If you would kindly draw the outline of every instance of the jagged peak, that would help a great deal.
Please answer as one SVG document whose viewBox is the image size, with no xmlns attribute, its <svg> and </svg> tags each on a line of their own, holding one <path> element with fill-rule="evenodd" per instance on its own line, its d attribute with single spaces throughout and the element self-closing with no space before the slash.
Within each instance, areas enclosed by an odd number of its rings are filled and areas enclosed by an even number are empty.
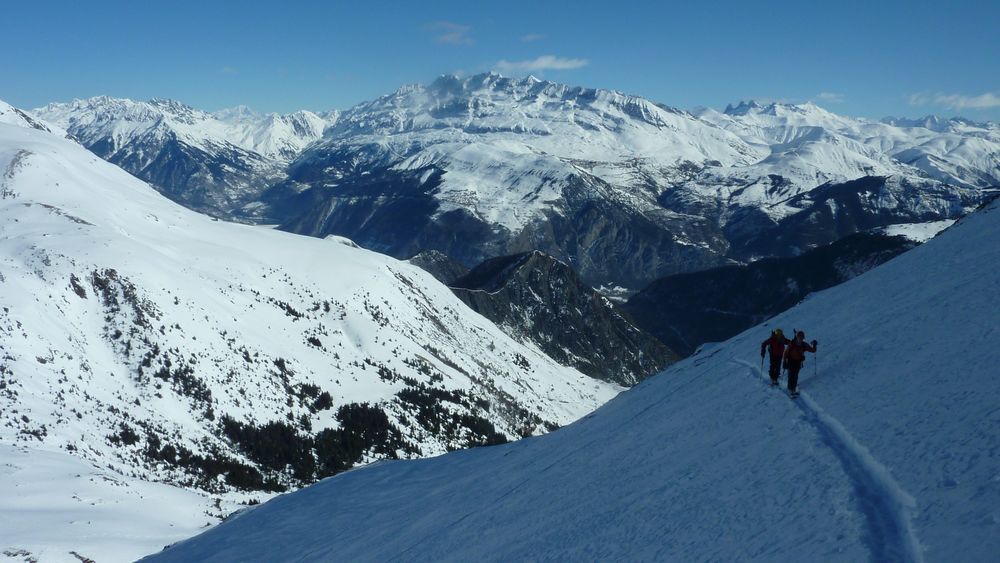
<svg viewBox="0 0 1000 563">
<path fill-rule="evenodd" d="M 753 110 L 757 110 L 765 107 L 754 99 L 751 99 L 746 101 L 740 100 L 737 105 L 727 104 L 727 105 L 723 112 L 728 115 L 744 115 Z"/>
</svg>

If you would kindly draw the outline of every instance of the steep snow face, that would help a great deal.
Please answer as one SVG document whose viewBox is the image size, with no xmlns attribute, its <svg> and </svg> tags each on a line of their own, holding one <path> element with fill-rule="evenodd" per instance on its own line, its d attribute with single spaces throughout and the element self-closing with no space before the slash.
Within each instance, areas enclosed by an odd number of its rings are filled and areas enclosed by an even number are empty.
<svg viewBox="0 0 1000 563">
<path fill-rule="evenodd" d="M 1000 298 L 1000 210 L 999 201 L 961 221 L 931 241 L 844 284 L 817 294 L 767 323 L 701 352 L 619 396 L 590 416 L 558 432 L 509 445 L 457 453 L 429 460 L 382 464 L 343 474 L 274 500 L 149 559 L 155 561 L 237 561 L 242 559 L 501 560 L 531 559 L 644 560 L 991 560 L 1000 549 L 1000 485 L 996 473 L 1000 462 L 1000 427 L 996 301 Z M 774 327 L 803 329 L 820 343 L 818 356 L 809 355 L 801 376 L 802 395 L 795 400 L 765 383 L 758 353 L 760 343 Z"/>
<path fill-rule="evenodd" d="M 420 269 L 334 239 L 322 240 L 216 221 L 174 205 L 119 168 L 106 163 L 73 142 L 33 129 L 0 123 L 0 374 L 0 440 L 23 448 L 65 451 L 114 473 L 189 486 L 218 493 L 240 489 L 281 489 L 375 459 L 434 455 L 453 449 L 534 434 L 571 422 L 615 395 L 620 389 L 558 365 L 534 348 L 516 343 L 483 318 L 469 311 L 449 290 Z M 275 440 L 289 447 L 273 449 Z"/>
<path fill-rule="evenodd" d="M 96 154 L 154 185 L 167 196 L 197 210 L 229 217 L 269 185 L 283 178 L 285 164 L 306 146 L 320 138 L 326 126 L 336 121 L 336 113 L 321 116 L 305 111 L 287 115 L 253 113 L 244 107 L 211 114 L 171 100 L 156 99 L 144 102 L 102 96 L 68 103 L 56 103 L 34 110 L 35 114 L 64 128 Z"/>
</svg>

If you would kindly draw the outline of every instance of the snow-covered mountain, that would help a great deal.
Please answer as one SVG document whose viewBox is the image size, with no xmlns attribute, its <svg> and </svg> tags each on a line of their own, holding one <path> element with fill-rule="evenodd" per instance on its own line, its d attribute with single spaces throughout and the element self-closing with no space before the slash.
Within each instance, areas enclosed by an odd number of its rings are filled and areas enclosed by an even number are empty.
<svg viewBox="0 0 1000 563">
<path fill-rule="evenodd" d="M 165 195 L 193 209 L 225 217 L 253 216 L 252 209 L 241 211 L 240 207 L 251 201 L 265 188 L 283 178 L 285 164 L 306 146 L 320 138 L 325 128 L 337 120 L 337 112 L 318 115 L 308 111 L 301 111 L 286 115 L 256 113 L 243 106 L 210 114 L 171 100 L 154 99 L 144 102 L 102 96 L 65 103 L 55 103 L 33 110 L 33 114 L 64 128 L 94 153 L 154 185 Z"/>
<path fill-rule="evenodd" d="M 814 295 L 792 309 L 721 344 L 707 348 L 624 393 L 588 417 L 555 433 L 502 446 L 465 451 L 427 460 L 392 462 L 345 473 L 249 510 L 200 535 L 148 559 L 154 561 L 324 560 L 489 561 L 532 560 L 767 561 L 991 561 L 1000 550 L 1000 434 L 996 303 L 1000 298 L 1000 205 L 999 201 L 969 216 L 930 241 L 842 285 Z M 802 396 L 795 400 L 768 384 L 760 371 L 759 344 L 774 327 L 806 329 L 808 339 L 819 339 L 818 355 L 809 355 L 801 379 Z"/>
<path fill-rule="evenodd" d="M 863 229 L 958 218 L 983 200 L 983 190 L 1000 186 L 1000 125 L 938 119 L 873 121 L 836 115 L 815 105 L 744 102 L 723 112 L 705 109 L 693 113 L 614 91 L 569 86 L 533 78 L 516 79 L 489 73 L 463 78 L 446 75 L 427 85 L 412 85 L 339 113 L 260 116 L 240 107 L 210 115 L 173 102 L 140 103 L 102 98 L 42 108 L 37 115 L 66 128 L 98 153 L 157 186 L 163 193 L 187 205 L 225 217 L 282 225 L 283 229 L 312 236 L 343 235 L 366 247 L 404 259 L 428 250 L 440 251 L 469 267 L 493 257 L 540 250 L 571 265 L 590 286 L 634 291 L 662 276 L 779 255 L 794 255 Z M 800 237 L 793 229 L 818 221 L 809 237 Z"/>
<path fill-rule="evenodd" d="M 335 237 L 323 240 L 214 220 L 171 203 L 140 181 L 69 140 L 14 119 L 0 111 L 0 291 L 0 507 L 0 545 L 34 554 L 78 542 L 98 550 L 130 530 L 143 530 L 145 540 L 127 541 L 151 550 L 176 534 L 165 525 L 192 529 L 193 523 L 177 521 L 204 512 L 209 492 L 230 500 L 299 485 L 371 460 L 424 456 L 541 433 L 575 420 L 614 396 L 621 388 L 558 365 L 533 346 L 519 344 L 463 304 L 427 272 Z M 165 527 L 137 525 L 114 529 L 121 517 L 104 520 L 110 502 L 142 516 L 136 498 L 147 493 L 189 504 L 148 517 Z M 35 459 L 44 474 L 61 478 L 49 488 L 32 481 Z M 143 484 L 152 481 L 188 487 L 176 493 Z M 19 507 L 46 506 L 29 519 Z M 95 521 L 93 529 L 69 526 L 77 520 Z M 99 496 L 91 510 L 83 489 Z M 214 521 L 219 505 L 199 522 Z M 80 479 L 81 463 L 92 468 Z M 89 545 L 84 537 L 105 538 Z"/>
<path fill-rule="evenodd" d="M 403 258 L 428 249 L 441 251 L 471 266 L 488 257 L 539 249 L 571 264 L 591 285 L 639 287 L 659 276 L 775 254 L 794 254 L 808 249 L 791 242 L 763 250 L 751 240 L 796 215 L 800 221 L 812 212 L 810 193 L 861 178 L 878 177 L 879 186 L 856 210 L 876 225 L 956 218 L 981 201 L 981 189 L 1000 184 L 1000 127 L 967 125 L 942 132 L 841 117 L 813 105 L 743 104 L 724 113 L 706 110 L 694 114 L 613 91 L 577 88 L 534 79 L 514 79 L 485 74 L 462 79 L 446 76 L 427 86 L 411 86 L 346 111 L 321 141 L 309 147 L 289 168 L 290 180 L 263 195 L 275 220 L 291 231 L 318 236 L 334 233 L 351 237 L 363 245 Z M 846 233 L 828 229 L 810 246 L 832 242 Z M 855 203 L 822 198 L 833 214 Z M 857 227 L 840 225 L 849 235 Z"/>
<path fill-rule="evenodd" d="M 699 117 L 737 135 L 752 146 L 767 147 L 768 156 L 747 168 L 727 171 L 735 177 L 746 180 L 777 174 L 801 191 L 826 182 L 840 182 L 866 176 L 926 177 L 957 186 L 979 187 L 1000 185 L 1000 126 L 974 123 L 958 119 L 946 120 L 930 117 L 919 120 L 886 119 L 878 122 L 836 115 L 810 102 L 799 104 L 772 103 L 764 105 L 751 101 L 728 107 L 722 113 L 709 109 L 699 111 Z"/>
</svg>

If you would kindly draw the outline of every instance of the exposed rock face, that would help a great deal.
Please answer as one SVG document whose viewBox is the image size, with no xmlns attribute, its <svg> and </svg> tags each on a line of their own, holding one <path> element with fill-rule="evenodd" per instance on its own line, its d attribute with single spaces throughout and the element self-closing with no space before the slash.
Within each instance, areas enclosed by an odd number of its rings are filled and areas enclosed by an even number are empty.
<svg viewBox="0 0 1000 563">
<path fill-rule="evenodd" d="M 445 255 L 441 252 L 430 250 L 418 254 L 409 259 L 408 262 L 426 271 L 443 283 L 447 285 L 469 272 L 469 268 Z"/>
<path fill-rule="evenodd" d="M 569 266 L 543 253 L 537 251 L 487 260 L 462 277 L 452 282 L 452 291 L 474 310 L 495 322 L 515 338 L 524 342 L 533 342 L 554 360 L 596 378 L 630 386 L 659 371 L 677 358 L 676 354 L 639 329 L 609 300 L 584 284 Z"/>
<path fill-rule="evenodd" d="M 690 355 L 702 343 L 723 341 L 758 323 L 793 306 L 809 294 L 844 282 L 914 247 L 917 243 L 905 238 L 863 233 L 850 236 L 831 244 L 792 258 L 769 258 L 744 266 L 732 266 L 666 277 L 655 282 L 631 298 L 623 307 L 635 320 L 638 325 L 681 354 Z"/>
</svg>

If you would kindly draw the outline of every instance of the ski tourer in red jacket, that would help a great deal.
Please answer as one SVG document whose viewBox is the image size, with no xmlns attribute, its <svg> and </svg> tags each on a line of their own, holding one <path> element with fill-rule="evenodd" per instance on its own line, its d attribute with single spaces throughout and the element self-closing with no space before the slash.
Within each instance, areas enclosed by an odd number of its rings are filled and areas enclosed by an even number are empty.
<svg viewBox="0 0 1000 563">
<path fill-rule="evenodd" d="M 763 359 L 767 350 L 769 350 L 770 362 L 769 375 L 773 385 L 777 385 L 782 363 L 785 348 L 791 341 L 784 337 L 781 329 L 775 329 L 772 333 L 770 337 L 761 344 L 760 354 Z"/>
<path fill-rule="evenodd" d="M 818 342 L 814 340 L 810 343 L 805 342 L 805 332 L 799 331 L 786 349 L 784 355 L 784 362 L 785 368 L 788 372 L 788 391 L 793 395 L 797 395 L 797 386 L 798 376 L 805 359 L 805 353 L 810 352 L 815 353 Z"/>
</svg>

